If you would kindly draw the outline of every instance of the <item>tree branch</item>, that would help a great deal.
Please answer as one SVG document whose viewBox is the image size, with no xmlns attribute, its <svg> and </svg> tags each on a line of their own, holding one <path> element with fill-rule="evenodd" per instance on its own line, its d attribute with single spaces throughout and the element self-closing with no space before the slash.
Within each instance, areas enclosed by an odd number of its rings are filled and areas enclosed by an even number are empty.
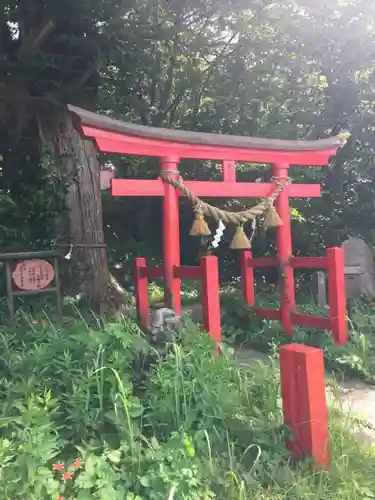
<svg viewBox="0 0 375 500">
<path fill-rule="evenodd" d="M 191 115 L 191 125 L 194 130 L 196 128 L 199 109 L 206 87 L 217 69 L 224 57 L 236 52 L 236 48 L 232 49 L 229 53 L 225 54 L 226 50 L 230 45 L 236 35 L 234 32 L 229 39 L 228 44 L 223 47 L 213 61 L 209 63 L 209 65 L 203 73 L 205 75 L 205 79 L 201 83 L 197 93 L 193 99 L 195 102 L 193 106 L 193 111 Z"/>
<path fill-rule="evenodd" d="M 34 50 L 40 48 L 55 28 L 55 24 L 53 20 L 49 20 L 41 29 L 39 28 L 36 30 L 31 31 L 31 33 L 27 35 L 23 41 L 19 50 L 19 55 L 24 56 L 30 53 Z"/>
<path fill-rule="evenodd" d="M 75 88 L 83 87 L 92 76 L 98 71 L 100 67 L 100 63 L 99 59 L 96 59 L 86 70 L 82 76 L 74 83 L 73 83 L 72 87 Z"/>
</svg>

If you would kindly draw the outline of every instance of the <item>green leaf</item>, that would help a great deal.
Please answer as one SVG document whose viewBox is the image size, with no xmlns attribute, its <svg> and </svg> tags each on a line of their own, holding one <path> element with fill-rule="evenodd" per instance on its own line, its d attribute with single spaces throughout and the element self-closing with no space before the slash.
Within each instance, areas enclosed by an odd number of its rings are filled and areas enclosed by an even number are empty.
<svg viewBox="0 0 375 500">
<path fill-rule="evenodd" d="M 143 487 L 148 488 L 150 487 L 150 481 L 148 476 L 142 476 L 140 479 L 140 483 Z"/>
<path fill-rule="evenodd" d="M 122 455 L 121 451 L 119 450 L 110 450 L 106 455 L 109 461 L 110 461 L 117 464 L 120 463 Z"/>
</svg>

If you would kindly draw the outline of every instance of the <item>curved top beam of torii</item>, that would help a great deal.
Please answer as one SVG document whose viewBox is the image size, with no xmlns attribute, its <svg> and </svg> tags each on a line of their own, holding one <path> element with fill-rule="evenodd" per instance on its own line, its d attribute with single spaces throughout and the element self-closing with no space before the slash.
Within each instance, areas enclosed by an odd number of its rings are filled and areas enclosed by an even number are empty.
<svg viewBox="0 0 375 500">
<path fill-rule="evenodd" d="M 312 141 L 296 140 L 286 140 L 239 136 L 214 133 L 205 133 L 137 125 L 107 117 L 69 104 L 68 109 L 75 115 L 75 124 L 85 137 L 94 139 L 100 151 L 116 153 L 149 156 L 175 156 L 179 158 L 189 158 L 234 161 L 246 161 L 256 163 L 283 163 L 301 165 L 326 165 L 330 156 L 335 155 L 342 141 L 339 137 L 334 137 Z"/>
</svg>

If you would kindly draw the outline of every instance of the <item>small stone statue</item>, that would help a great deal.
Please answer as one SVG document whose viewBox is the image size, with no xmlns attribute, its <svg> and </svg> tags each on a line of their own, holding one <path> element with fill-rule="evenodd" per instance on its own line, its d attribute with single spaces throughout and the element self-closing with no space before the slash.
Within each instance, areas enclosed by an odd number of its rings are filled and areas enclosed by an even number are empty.
<svg viewBox="0 0 375 500">
<path fill-rule="evenodd" d="M 152 311 L 151 316 L 150 333 L 152 337 L 152 341 L 156 343 L 161 344 L 171 343 L 175 342 L 175 333 L 182 325 L 181 321 L 181 317 L 176 314 L 174 310 L 167 308 L 163 307 Z"/>
</svg>

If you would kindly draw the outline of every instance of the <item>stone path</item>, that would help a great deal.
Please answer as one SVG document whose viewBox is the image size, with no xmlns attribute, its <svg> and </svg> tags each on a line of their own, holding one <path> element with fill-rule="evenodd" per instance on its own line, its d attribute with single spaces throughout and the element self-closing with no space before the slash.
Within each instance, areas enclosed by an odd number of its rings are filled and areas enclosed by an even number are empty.
<svg viewBox="0 0 375 500">
<path fill-rule="evenodd" d="M 375 442 L 375 386 L 366 384 L 360 380 L 350 379 L 336 385 L 343 412 L 356 417 L 364 423 L 364 426 L 361 426 L 360 433 L 363 437 Z M 332 398 L 332 392 L 336 392 L 328 387 L 328 400 Z"/>
<path fill-rule="evenodd" d="M 327 399 L 332 401 L 335 396 L 339 397 L 341 408 L 343 412 L 351 415 L 363 421 L 365 425 L 361 426 L 360 433 L 363 437 L 375 442 L 375 386 L 365 384 L 364 382 L 354 379 L 347 380 L 342 383 L 338 383 L 333 379 L 327 376 Z M 255 361 L 259 360 L 267 362 L 268 358 L 267 356 L 252 349 L 240 347 L 236 349 L 236 354 L 241 364 L 248 365 Z"/>
</svg>

